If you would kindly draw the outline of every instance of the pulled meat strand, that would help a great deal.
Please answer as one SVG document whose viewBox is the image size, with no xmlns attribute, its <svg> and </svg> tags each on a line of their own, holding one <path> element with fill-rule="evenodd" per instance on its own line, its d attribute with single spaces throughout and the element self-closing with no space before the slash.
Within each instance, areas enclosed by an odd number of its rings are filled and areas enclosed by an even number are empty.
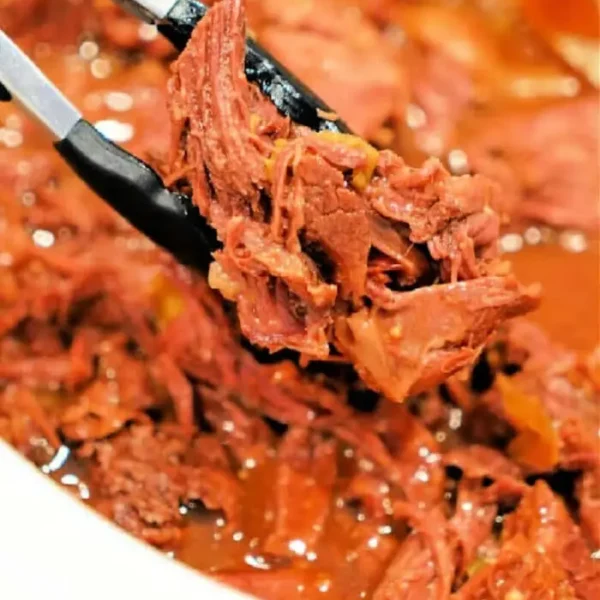
<svg viewBox="0 0 600 600">
<path fill-rule="evenodd" d="M 359 137 L 324 132 L 316 133 L 287 121 L 243 78 L 245 4 L 240 0 L 219 3 L 195 30 L 187 46 L 174 65 L 169 87 L 174 143 L 171 152 L 171 172 L 187 172 L 195 203 L 224 243 L 211 266 L 209 282 L 229 300 L 235 301 L 242 332 L 253 342 L 273 351 L 289 347 L 310 358 L 327 358 L 331 342 L 351 360 L 368 384 L 398 402 L 408 393 L 437 383 L 475 360 L 483 343 L 505 319 L 527 312 L 537 305 L 538 290 L 525 288 L 499 274 L 495 253 L 500 221 L 494 211 L 494 187 L 481 177 L 451 177 L 438 160 L 430 159 L 419 170 L 407 166 L 401 158 L 389 151 L 378 152 Z M 468 291 L 434 285 L 410 292 L 394 292 L 383 284 L 380 294 L 368 287 L 369 257 L 374 246 L 380 253 L 391 247 L 391 258 L 399 260 L 393 235 L 404 241 L 404 249 L 414 242 L 426 246 L 431 267 L 439 272 L 442 283 L 466 285 Z M 393 345 L 378 334 L 380 314 L 385 312 L 385 330 L 406 329 L 401 313 L 417 309 L 424 298 L 431 298 L 429 329 L 401 331 L 401 342 Z M 418 271 L 424 270 L 424 260 L 415 259 Z M 400 354 L 399 359 L 382 360 L 382 356 Z M 365 353 L 372 353 L 377 364 L 366 360 Z M 402 353 L 412 347 L 413 351 L 404 359 Z"/>
</svg>

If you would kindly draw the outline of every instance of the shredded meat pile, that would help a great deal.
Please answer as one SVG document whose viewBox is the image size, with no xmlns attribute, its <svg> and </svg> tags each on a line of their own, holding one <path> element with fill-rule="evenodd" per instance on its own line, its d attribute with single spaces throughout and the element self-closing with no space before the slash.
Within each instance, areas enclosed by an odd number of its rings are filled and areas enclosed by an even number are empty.
<svg viewBox="0 0 600 600">
<path fill-rule="evenodd" d="M 544 214 L 543 221 L 555 226 L 587 228 L 599 228 L 598 201 L 600 181 L 596 164 L 598 156 L 598 140 L 596 135 L 600 128 L 600 113 L 598 109 L 598 98 L 593 94 L 574 101 L 558 104 L 532 114 L 514 114 L 498 119 L 491 119 L 466 141 L 465 148 L 474 169 L 487 174 L 500 183 L 504 196 L 503 206 L 508 211 L 527 221 L 540 221 L 539 215 Z M 547 152 L 547 148 L 556 148 L 554 152 Z M 565 204 L 564 197 L 572 198 Z"/>
<path fill-rule="evenodd" d="M 493 185 L 478 176 L 451 177 L 436 159 L 415 170 L 390 151 L 379 152 L 358 137 L 327 132 L 316 133 L 296 125 L 280 115 L 244 78 L 244 13 L 241 2 L 226 2 L 195 30 L 190 43 L 174 65 L 170 101 L 175 143 L 171 164 L 172 178 L 183 177 L 191 184 L 194 202 L 218 233 L 224 248 L 216 253 L 209 277 L 210 285 L 236 304 L 242 330 L 251 342 L 274 351 L 289 347 L 313 359 L 328 359 L 331 342 L 371 386 L 395 401 L 427 388 L 473 362 L 486 340 L 505 319 L 526 312 L 536 305 L 537 290 L 522 288 L 494 258 L 500 221 L 493 210 Z"/>
<path fill-rule="evenodd" d="M 129 532 L 228 583 L 268 600 L 303 598 L 399 600 L 595 600 L 600 597 L 600 353 L 584 358 L 552 342 L 538 327 L 521 318 L 505 320 L 534 306 L 535 293 L 519 286 L 494 256 L 499 221 L 494 211 L 496 188 L 480 177 L 451 177 L 436 159 L 415 170 L 390 151 L 378 151 L 358 138 L 312 133 L 284 119 L 246 83 L 241 72 L 243 16 L 240 3 L 227 0 L 212 10 L 173 69 L 170 110 L 176 124 L 171 160 L 161 150 L 169 146 L 164 65 L 151 58 L 124 66 L 113 60 L 111 77 L 95 79 L 85 58 L 73 59 L 56 27 L 23 28 L 25 10 L 34 6 L 57 9 L 54 0 L 21 3 L 23 14 L 0 0 L 1 24 L 70 90 L 91 120 L 129 118 L 137 133 L 127 147 L 170 173 L 170 180 L 189 187 L 224 242 L 211 269 L 210 285 L 146 241 L 78 182 L 15 106 L 0 105 L 2 141 L 16 127 L 24 144 L 0 148 L 0 436 L 89 504 Z M 344 15 L 365 36 L 351 43 L 333 26 L 313 31 L 311 45 L 326 40 L 342 65 L 366 57 L 393 2 L 380 1 Z M 388 77 L 402 58 L 384 45 L 370 85 L 348 94 L 381 95 L 381 105 L 353 127 L 371 138 L 394 118 L 403 93 Z M 133 36 L 135 22 L 101 2 L 85 19 L 110 47 L 164 55 Z M 262 21 L 275 49 L 279 29 L 305 31 L 309 12 L 299 1 L 252 5 L 251 20 L 260 38 Z M 242 332 L 264 345 L 293 348 L 330 361 L 302 369 L 293 360 L 261 355 L 242 341 Z M 102 102 L 118 88 L 133 98 L 135 109 L 111 114 Z M 35 49 L 35 33 L 60 50 Z M 391 402 L 366 386 L 364 381 L 404 403 Z M 284 5 L 291 7 L 286 22 L 274 13 Z M 363 382 L 338 353 L 358 366 Z M 343 116 L 352 122 L 353 101 Z M 221 295 L 236 301 L 237 314 Z"/>
</svg>

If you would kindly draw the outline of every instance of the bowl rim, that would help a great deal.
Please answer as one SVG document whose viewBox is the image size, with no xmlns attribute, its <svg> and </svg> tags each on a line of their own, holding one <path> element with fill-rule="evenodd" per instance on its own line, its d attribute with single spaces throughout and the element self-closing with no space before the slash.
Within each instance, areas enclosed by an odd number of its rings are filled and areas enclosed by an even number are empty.
<svg viewBox="0 0 600 600">
<path fill-rule="evenodd" d="M 0 596 L 17 600 L 38 600 L 42 598 L 54 598 L 59 591 L 62 600 L 103 600 L 107 598 L 157 600 L 178 596 L 216 600 L 251 600 L 251 598 L 174 560 L 122 530 L 66 491 L 42 473 L 14 449 L 0 439 Z"/>
</svg>

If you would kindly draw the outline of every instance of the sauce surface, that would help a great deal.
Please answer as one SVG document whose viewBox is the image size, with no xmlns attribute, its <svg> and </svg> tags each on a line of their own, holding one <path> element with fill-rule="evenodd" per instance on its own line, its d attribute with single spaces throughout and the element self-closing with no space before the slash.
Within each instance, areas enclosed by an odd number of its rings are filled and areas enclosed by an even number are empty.
<svg viewBox="0 0 600 600">
<path fill-rule="evenodd" d="M 587 239 L 580 234 L 574 234 L 577 240 L 575 243 L 577 250 L 567 249 L 559 243 L 537 246 L 525 245 L 520 251 L 510 255 L 517 276 L 526 283 L 539 282 L 543 285 L 543 299 L 540 307 L 528 317 L 541 325 L 553 338 L 568 347 L 583 353 L 591 352 L 600 342 L 600 245 L 597 240 Z"/>
</svg>

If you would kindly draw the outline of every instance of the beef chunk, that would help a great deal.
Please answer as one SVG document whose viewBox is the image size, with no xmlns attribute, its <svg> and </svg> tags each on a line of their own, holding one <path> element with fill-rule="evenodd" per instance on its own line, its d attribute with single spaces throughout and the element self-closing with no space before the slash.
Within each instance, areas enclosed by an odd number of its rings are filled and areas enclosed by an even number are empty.
<svg viewBox="0 0 600 600">
<path fill-rule="evenodd" d="M 189 44 L 175 64 L 170 85 L 170 109 L 175 132 L 170 168 L 191 182 L 194 201 L 218 233 L 223 245 L 210 269 L 210 284 L 235 303 L 243 332 L 251 341 L 274 351 L 289 347 L 311 358 L 328 359 L 331 342 L 353 361 L 371 386 L 400 401 L 406 394 L 437 382 L 474 361 L 484 341 L 505 319 L 528 311 L 537 304 L 537 290 L 527 290 L 503 276 L 494 257 L 499 220 L 493 210 L 494 187 L 482 178 L 452 178 L 435 159 L 414 170 L 389 151 L 380 153 L 358 137 L 327 132 L 315 133 L 288 121 L 245 80 L 243 72 L 245 4 L 240 0 L 219 3 L 196 29 Z M 466 289 L 432 286 L 425 291 L 392 294 L 378 260 L 378 292 L 369 291 L 369 259 L 400 245 L 391 243 L 392 235 L 422 246 L 405 270 L 422 273 L 425 259 L 443 282 L 465 281 Z M 385 369 L 372 369 L 361 356 L 377 346 L 400 356 Z M 407 326 L 403 315 L 413 318 L 426 305 L 428 328 Z M 383 341 L 380 330 L 403 329 L 401 341 Z M 373 213 L 380 215 L 387 224 L 373 232 Z M 315 247 L 327 257 L 325 266 L 310 248 Z M 392 274 L 398 261 L 396 251 L 388 262 Z M 382 229 L 388 235 L 382 244 Z"/>
<path fill-rule="evenodd" d="M 353 363 L 368 384 L 379 389 L 389 398 L 400 401 L 409 393 L 419 393 L 438 383 L 451 374 L 473 363 L 497 323 L 528 309 L 535 305 L 536 297 L 519 289 L 515 281 L 506 278 L 490 277 L 452 284 L 438 285 L 400 293 L 374 288 L 370 290 L 374 306 L 337 319 L 335 325 L 336 342 Z"/>
<path fill-rule="evenodd" d="M 435 600 L 449 597 L 453 576 L 453 565 L 450 548 L 445 538 L 445 518 L 435 509 L 434 511 L 413 517 L 414 529 L 401 545 L 373 595 L 373 600 L 408 600 L 412 599 Z"/>
<path fill-rule="evenodd" d="M 223 510 L 231 527 L 236 525 L 239 513 L 240 487 L 234 475 L 228 470 L 226 460 L 221 453 L 208 452 L 210 446 L 201 435 L 192 441 L 176 427 L 135 426 L 121 432 L 113 439 L 96 443 L 85 451 L 92 454 L 90 480 L 100 491 L 93 503 L 119 525 L 150 543 L 161 546 L 173 546 L 179 542 L 184 524 L 179 506 L 190 501 L 200 501 L 210 510 Z"/>
<path fill-rule="evenodd" d="M 516 430 L 518 435 L 512 442 L 513 457 L 529 470 L 550 469 L 559 465 L 566 469 L 597 469 L 600 461 L 598 450 L 598 433 L 600 426 L 600 394 L 587 365 L 578 359 L 575 353 L 569 351 L 554 343 L 535 325 L 523 320 L 517 320 L 505 328 L 498 350 L 507 364 L 518 365 L 518 371 L 510 377 L 498 376 L 494 388 L 487 394 L 486 401 L 494 404 L 499 412 Z"/>
<path fill-rule="evenodd" d="M 597 166 L 599 121 L 597 95 L 586 95 L 577 100 L 553 105 L 535 112 L 519 112 L 491 119 L 466 141 L 465 147 L 472 168 L 498 181 L 501 187 L 505 209 L 517 220 L 550 224 L 554 226 L 597 230 L 600 225 L 598 217 L 598 196 L 600 185 Z"/>
<path fill-rule="evenodd" d="M 456 595 L 457 600 L 504 599 L 511 594 L 516 598 L 580 598 L 586 600 L 598 597 L 600 590 L 600 570 L 591 558 L 579 529 L 571 520 L 563 504 L 543 482 L 538 482 L 524 497 L 517 511 L 506 518 L 499 555 L 495 561 L 479 570 L 461 589 Z"/>
</svg>

